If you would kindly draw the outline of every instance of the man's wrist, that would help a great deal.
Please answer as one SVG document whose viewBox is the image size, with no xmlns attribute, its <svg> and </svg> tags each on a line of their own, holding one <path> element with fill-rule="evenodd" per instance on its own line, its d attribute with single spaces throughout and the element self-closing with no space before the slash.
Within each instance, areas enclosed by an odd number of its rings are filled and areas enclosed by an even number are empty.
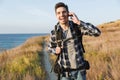
<svg viewBox="0 0 120 80">
<path fill-rule="evenodd" d="M 80 20 L 79 19 L 80 23 L 79 22 L 78 26 L 81 27 L 84 25 L 84 22 Z"/>
<path fill-rule="evenodd" d="M 80 25 L 81 24 L 80 20 L 75 24 Z"/>
</svg>

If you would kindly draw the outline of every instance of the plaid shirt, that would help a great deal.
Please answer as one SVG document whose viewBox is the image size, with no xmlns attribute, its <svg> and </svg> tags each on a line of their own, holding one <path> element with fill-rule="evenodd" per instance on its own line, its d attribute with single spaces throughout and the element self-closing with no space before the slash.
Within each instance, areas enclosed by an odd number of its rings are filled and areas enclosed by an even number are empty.
<svg viewBox="0 0 120 80">
<path fill-rule="evenodd" d="M 98 28 L 93 25 L 89 23 L 86 23 L 84 22 L 82 20 L 80 25 L 76 25 L 78 28 L 79 26 L 79 28 L 81 32 L 81 37 L 83 35 L 98 36 L 99 36 L 101 32 L 100 31 Z M 74 41 L 74 45 L 76 56 L 75 54 L 76 64 L 77 68 L 78 67 L 82 65 L 83 64 L 84 64 L 83 54 L 84 52 L 82 45 L 78 40 L 78 38 L 75 38 Z M 71 66 L 68 55 L 69 54 L 67 49 L 69 48 L 65 47 L 64 48 L 65 44 L 63 44 L 62 54 L 61 52 L 58 63 L 63 67 L 66 68 L 71 68 Z M 49 42 L 48 48 L 49 52 L 55 54 L 55 50 L 57 45 L 54 43 L 56 43 L 56 39 L 55 30 L 52 30 L 50 36 L 50 44 Z M 74 25 L 72 21 L 69 21 L 69 26 L 71 31 L 72 37 L 76 37 L 75 30 L 73 30 L 74 28 L 73 27 Z M 57 31 L 60 30 L 62 30 L 63 31 L 59 24 L 57 26 Z M 64 35 L 65 35 L 64 31 L 63 34 Z"/>
</svg>

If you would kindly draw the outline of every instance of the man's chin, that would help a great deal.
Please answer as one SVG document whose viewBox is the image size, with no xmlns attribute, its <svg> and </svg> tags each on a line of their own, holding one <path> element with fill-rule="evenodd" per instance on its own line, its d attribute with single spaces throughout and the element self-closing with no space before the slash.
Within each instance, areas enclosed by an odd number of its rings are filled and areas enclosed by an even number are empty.
<svg viewBox="0 0 120 80">
<path fill-rule="evenodd" d="M 66 24 L 68 22 L 64 21 L 60 21 L 61 24 Z"/>
</svg>

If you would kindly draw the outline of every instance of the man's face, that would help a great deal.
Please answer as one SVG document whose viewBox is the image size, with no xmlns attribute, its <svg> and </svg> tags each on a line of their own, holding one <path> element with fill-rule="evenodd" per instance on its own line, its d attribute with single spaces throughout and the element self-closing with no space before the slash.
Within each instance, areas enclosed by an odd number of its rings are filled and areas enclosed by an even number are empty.
<svg viewBox="0 0 120 80">
<path fill-rule="evenodd" d="M 68 22 L 68 10 L 67 12 L 66 8 L 62 7 L 60 7 L 56 9 L 56 16 L 59 22 L 59 23 L 64 24 Z"/>
</svg>

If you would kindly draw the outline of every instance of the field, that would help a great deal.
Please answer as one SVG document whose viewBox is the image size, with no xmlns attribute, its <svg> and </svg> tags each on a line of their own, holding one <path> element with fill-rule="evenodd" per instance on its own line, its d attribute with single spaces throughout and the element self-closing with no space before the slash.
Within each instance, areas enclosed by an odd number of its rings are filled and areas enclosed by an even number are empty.
<svg viewBox="0 0 120 80">
<path fill-rule="evenodd" d="M 118 20 L 118 21 L 106 23 L 98 26 L 100 29 L 102 33 L 101 36 L 97 37 L 91 37 L 85 36 L 84 39 L 84 44 L 86 52 L 85 57 L 90 63 L 91 67 L 89 71 L 87 71 L 87 80 L 120 80 L 119 72 L 120 70 L 120 63 L 119 65 L 120 61 L 120 20 Z"/>
<path fill-rule="evenodd" d="M 46 74 L 44 67 L 42 59 L 43 60 L 42 56 L 43 58 L 43 51 L 42 53 L 43 47 L 42 48 L 43 44 L 44 37 L 37 36 L 39 37 L 34 37 L 29 39 L 24 43 L 22 45 L 17 47 L 10 50 L 4 51 L 4 52 L 0 54 L 0 80 L 45 80 L 45 72 Z"/>
</svg>

